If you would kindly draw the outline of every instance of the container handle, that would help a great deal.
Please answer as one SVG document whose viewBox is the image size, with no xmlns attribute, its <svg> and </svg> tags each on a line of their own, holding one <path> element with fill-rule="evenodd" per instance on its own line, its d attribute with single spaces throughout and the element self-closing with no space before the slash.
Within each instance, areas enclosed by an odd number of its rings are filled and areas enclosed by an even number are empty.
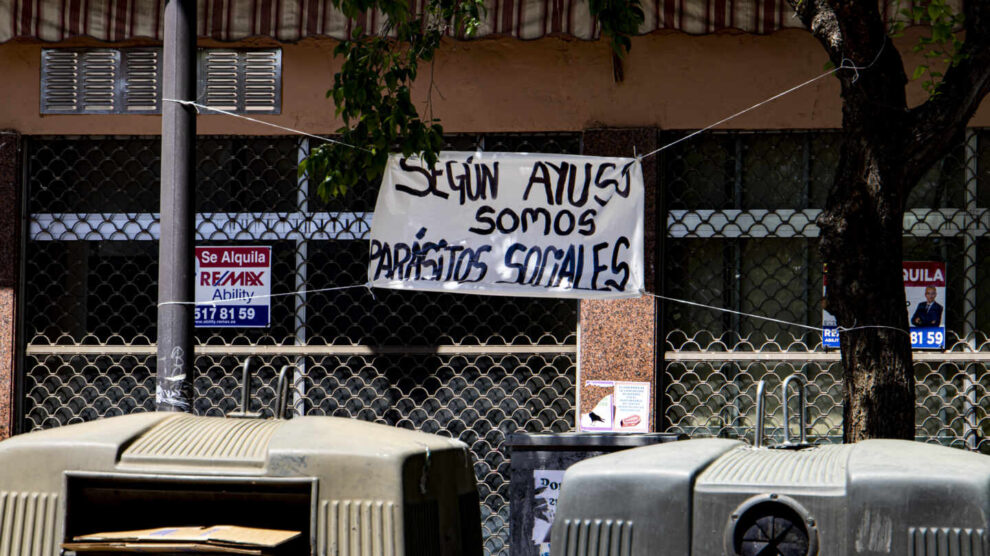
<svg viewBox="0 0 990 556">
<path fill-rule="evenodd" d="M 765 422 L 765 402 L 766 384 L 764 380 L 759 380 L 757 388 L 757 407 L 756 405 L 757 417 L 754 435 L 754 447 L 759 448 L 763 447 L 764 430 Z"/>
<path fill-rule="evenodd" d="M 798 396 L 799 428 L 799 440 L 798 445 L 806 445 L 806 394 L 807 382 L 803 375 L 797 374 L 792 374 L 783 381 L 781 388 L 781 393 L 783 400 L 783 406 L 784 446 L 793 446 L 795 445 L 791 438 L 791 431 L 789 419 L 790 414 L 788 404 L 788 387 L 793 381 L 798 381 L 796 384 Z"/>
<path fill-rule="evenodd" d="M 285 414 L 287 409 L 288 403 L 289 386 L 288 379 L 292 376 L 290 370 L 294 367 L 290 365 L 284 365 L 280 371 L 277 383 L 276 400 L 276 406 L 275 415 L 276 419 L 286 419 Z"/>
<path fill-rule="evenodd" d="M 253 358 L 249 355 L 245 360 L 243 365 L 242 378 L 241 412 L 247 414 L 249 410 L 250 396 L 250 365 Z"/>
<path fill-rule="evenodd" d="M 250 399 L 251 377 L 250 366 L 252 362 L 252 357 L 248 356 L 245 360 L 242 366 L 242 383 L 241 404 L 240 411 L 230 413 L 226 416 L 233 418 L 260 418 L 260 413 L 249 413 L 250 403 Z"/>
</svg>

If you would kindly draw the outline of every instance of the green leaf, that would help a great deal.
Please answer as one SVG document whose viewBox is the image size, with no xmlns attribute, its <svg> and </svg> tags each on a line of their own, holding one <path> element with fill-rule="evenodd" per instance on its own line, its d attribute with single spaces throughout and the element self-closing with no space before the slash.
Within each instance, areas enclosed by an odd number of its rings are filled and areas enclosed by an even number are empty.
<svg viewBox="0 0 990 556">
<path fill-rule="evenodd" d="M 471 36 L 480 28 L 485 10 L 485 0 L 426 0 L 422 5 L 404 0 L 332 0 L 332 4 L 347 17 L 354 19 L 367 10 L 378 9 L 385 17 L 385 27 L 392 34 L 377 36 L 358 26 L 354 27 L 349 40 L 341 41 L 333 50 L 333 55 L 343 60 L 326 97 L 332 100 L 335 112 L 344 125 L 338 131 L 342 145 L 330 145 L 315 149 L 299 166 L 299 172 L 310 180 L 324 199 L 342 195 L 376 180 L 384 169 L 390 149 L 398 149 L 406 155 L 419 154 L 427 163 L 434 164 L 444 144 L 442 126 L 434 118 L 425 123 L 411 99 L 410 86 L 420 73 L 420 64 L 433 61 L 441 42 L 451 28 L 456 33 Z M 645 18 L 641 0 L 588 0 L 592 14 L 598 19 L 605 41 L 620 57 L 631 50 L 633 35 L 637 33 Z"/>
<path fill-rule="evenodd" d="M 909 13 L 915 22 L 926 25 L 929 35 L 920 37 L 911 50 L 916 53 L 920 53 L 925 60 L 932 60 L 950 66 L 957 65 L 962 58 L 961 50 L 962 42 L 956 35 L 956 30 L 963 28 L 964 16 L 961 12 L 956 12 L 948 0 L 928 0 L 923 4 L 914 6 Z M 932 70 L 929 64 L 922 64 L 913 71 L 913 79 L 918 79 L 927 73 L 930 79 L 923 82 L 922 87 L 932 96 L 938 95 L 943 73 Z"/>
</svg>

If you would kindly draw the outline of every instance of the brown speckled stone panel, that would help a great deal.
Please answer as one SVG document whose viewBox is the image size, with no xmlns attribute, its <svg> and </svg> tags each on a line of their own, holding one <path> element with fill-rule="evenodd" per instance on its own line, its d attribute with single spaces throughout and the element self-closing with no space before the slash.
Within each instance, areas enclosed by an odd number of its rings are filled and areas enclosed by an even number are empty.
<svg viewBox="0 0 990 556">
<path fill-rule="evenodd" d="M 581 332 L 580 367 L 581 395 L 579 415 L 589 413 L 602 396 L 596 394 L 585 385 L 589 381 L 608 381 L 649 382 L 651 386 L 651 409 L 655 395 L 654 387 L 654 318 L 655 305 L 652 298 L 645 296 L 639 298 L 618 300 L 582 300 L 580 310 Z M 650 424 L 653 419 L 651 410 Z"/>
<path fill-rule="evenodd" d="M 602 396 L 595 388 L 586 386 L 588 381 L 611 381 L 648 382 L 651 386 L 651 413 L 656 398 L 655 385 L 655 346 L 656 303 L 652 297 L 645 296 L 633 299 L 592 301 L 583 299 L 580 304 L 580 388 L 581 394 L 578 423 L 581 415 L 590 411 Z M 657 130 L 650 128 L 608 129 L 585 131 L 583 139 L 583 154 L 603 156 L 631 156 L 650 152 L 657 147 Z M 644 210 L 645 254 L 645 283 L 647 291 L 654 291 L 657 266 L 656 210 L 657 156 L 642 160 L 646 192 Z M 649 422 L 652 431 L 653 419 L 652 413 Z"/>
<path fill-rule="evenodd" d="M 14 409 L 14 372 L 17 352 L 15 322 L 16 324 L 16 292 L 20 235 L 20 204 L 18 172 L 18 156 L 20 144 L 20 137 L 17 133 L 0 132 L 0 439 L 9 437 L 13 429 Z"/>
<path fill-rule="evenodd" d="M 13 419 L 13 374 L 15 349 L 14 330 L 14 319 L 15 311 L 14 294 L 12 288 L 0 288 L 0 440 L 9 437 L 12 431 Z"/>
</svg>

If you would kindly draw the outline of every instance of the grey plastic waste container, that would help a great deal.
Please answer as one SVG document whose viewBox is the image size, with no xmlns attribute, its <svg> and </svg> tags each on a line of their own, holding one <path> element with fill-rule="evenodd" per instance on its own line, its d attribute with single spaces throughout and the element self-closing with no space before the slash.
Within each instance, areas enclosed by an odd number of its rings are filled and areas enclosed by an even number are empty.
<svg viewBox="0 0 990 556">
<path fill-rule="evenodd" d="M 516 433 L 508 436 L 506 444 L 511 450 L 510 489 L 510 542 L 511 556 L 539 556 L 549 551 L 550 527 L 564 471 L 571 465 L 585 459 L 626 449 L 662 443 L 686 438 L 686 436 L 669 433 L 576 433 L 538 434 Z"/>
</svg>

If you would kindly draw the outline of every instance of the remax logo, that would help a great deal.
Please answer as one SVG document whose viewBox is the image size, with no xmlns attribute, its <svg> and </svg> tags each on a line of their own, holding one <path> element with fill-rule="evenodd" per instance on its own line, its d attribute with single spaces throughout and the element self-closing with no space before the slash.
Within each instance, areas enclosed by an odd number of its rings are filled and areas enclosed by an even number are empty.
<svg viewBox="0 0 990 556">
<path fill-rule="evenodd" d="M 264 271 L 200 271 L 199 285 L 211 287 L 238 286 L 264 286 L 263 277 Z"/>
</svg>

